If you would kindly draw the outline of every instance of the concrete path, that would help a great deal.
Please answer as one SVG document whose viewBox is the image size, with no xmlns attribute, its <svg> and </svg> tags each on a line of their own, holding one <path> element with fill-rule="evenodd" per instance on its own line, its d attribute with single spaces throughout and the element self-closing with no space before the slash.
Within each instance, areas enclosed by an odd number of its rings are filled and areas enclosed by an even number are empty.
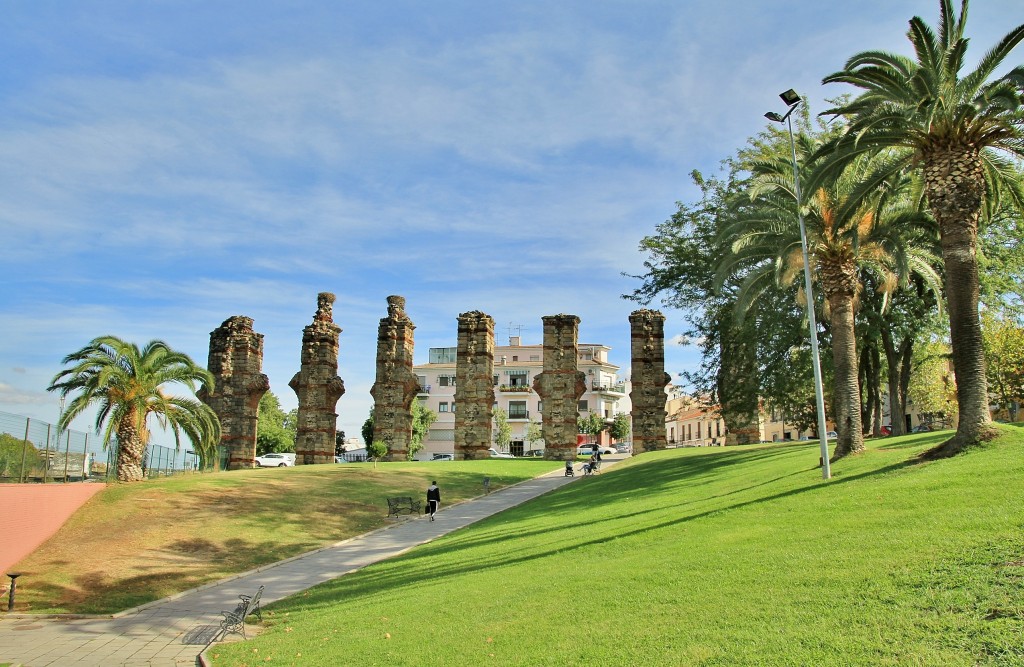
<svg viewBox="0 0 1024 667">
<path fill-rule="evenodd" d="M 260 585 L 265 585 L 262 603 L 266 604 L 404 552 L 426 542 L 537 497 L 578 478 L 566 478 L 561 470 L 442 509 L 432 523 L 424 517 L 399 521 L 391 526 L 209 585 L 123 612 L 111 617 L 51 618 L 29 615 L 0 614 L 0 663 L 37 667 L 74 665 L 85 666 L 155 666 L 196 665 L 197 657 L 211 639 L 222 618 L 220 611 L 234 609 L 240 594 L 254 594 Z M 607 456 L 602 467 L 607 467 L 623 456 Z"/>
</svg>

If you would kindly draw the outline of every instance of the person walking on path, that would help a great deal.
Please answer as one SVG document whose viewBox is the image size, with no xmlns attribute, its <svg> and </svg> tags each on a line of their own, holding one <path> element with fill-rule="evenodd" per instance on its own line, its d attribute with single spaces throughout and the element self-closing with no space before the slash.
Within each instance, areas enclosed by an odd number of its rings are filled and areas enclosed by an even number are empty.
<svg viewBox="0 0 1024 667">
<path fill-rule="evenodd" d="M 434 521 L 434 515 L 439 507 L 441 499 L 439 486 L 438 488 L 436 481 L 432 481 L 431 485 L 428 487 L 426 496 L 427 502 L 427 509 L 429 512 L 431 522 Z"/>
</svg>

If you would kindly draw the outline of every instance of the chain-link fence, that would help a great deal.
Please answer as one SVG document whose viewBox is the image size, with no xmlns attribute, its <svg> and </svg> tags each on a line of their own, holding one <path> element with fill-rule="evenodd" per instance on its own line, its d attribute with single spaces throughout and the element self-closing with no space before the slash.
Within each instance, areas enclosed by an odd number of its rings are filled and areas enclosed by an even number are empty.
<svg viewBox="0 0 1024 667">
<path fill-rule="evenodd" d="M 96 435 L 68 429 L 62 430 L 44 421 L 0 411 L 0 482 L 29 483 L 96 481 L 112 481 L 116 479 L 117 451 L 115 442 L 107 449 Z M 143 462 L 144 473 L 150 478 L 186 472 L 199 472 L 199 457 L 190 450 L 179 451 L 172 448 L 152 444 L 147 446 Z"/>
</svg>

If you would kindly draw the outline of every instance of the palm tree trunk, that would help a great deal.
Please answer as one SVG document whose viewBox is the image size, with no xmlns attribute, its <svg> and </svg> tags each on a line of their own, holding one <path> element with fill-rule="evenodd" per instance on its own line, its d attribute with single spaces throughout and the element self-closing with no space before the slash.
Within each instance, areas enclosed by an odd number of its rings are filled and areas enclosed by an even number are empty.
<svg viewBox="0 0 1024 667">
<path fill-rule="evenodd" d="M 945 273 L 945 288 L 949 314 L 953 365 L 956 379 L 959 419 L 956 434 L 949 440 L 924 454 L 924 458 L 940 458 L 953 455 L 991 436 L 988 394 L 979 306 L 980 289 L 977 250 L 977 233 L 985 189 L 983 168 L 979 152 L 973 148 L 954 146 L 936 150 L 926 158 L 924 168 L 926 193 L 931 211 L 939 226 Z"/>
<path fill-rule="evenodd" d="M 828 299 L 831 313 L 830 319 L 832 334 L 834 373 L 834 408 L 837 425 L 837 441 L 833 458 L 837 459 L 846 455 L 864 451 L 856 344 L 854 323 L 853 292 L 847 289 L 830 290 L 826 287 L 824 291 Z"/>
<path fill-rule="evenodd" d="M 145 446 L 135 425 L 133 416 L 128 415 L 119 423 L 117 433 L 118 446 L 117 469 L 117 478 L 119 482 L 129 482 L 140 481 L 144 479 L 144 474 L 142 466 L 142 462 Z"/>
</svg>

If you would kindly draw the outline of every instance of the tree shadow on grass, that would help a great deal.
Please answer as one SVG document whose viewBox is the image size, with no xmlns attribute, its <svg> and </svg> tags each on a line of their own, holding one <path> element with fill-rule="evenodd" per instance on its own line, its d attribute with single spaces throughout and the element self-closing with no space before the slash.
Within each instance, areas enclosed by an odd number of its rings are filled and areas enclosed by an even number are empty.
<svg viewBox="0 0 1024 667">
<path fill-rule="evenodd" d="M 355 601 L 362 597 L 371 597 L 391 588 L 439 583 L 450 577 L 512 566 L 524 566 L 549 557 L 566 554 L 630 537 L 670 528 L 675 528 L 707 517 L 800 495 L 820 489 L 822 484 L 808 485 L 664 520 L 631 530 L 619 531 L 591 539 L 564 541 L 556 547 L 549 546 L 530 553 L 517 553 L 512 549 L 506 550 L 500 561 L 494 561 L 492 549 L 479 557 L 458 560 L 458 553 L 506 541 L 519 541 L 523 538 L 578 530 L 582 527 L 596 528 L 601 524 L 647 513 L 660 512 L 661 508 L 624 513 L 614 517 L 593 517 L 591 512 L 584 521 L 512 535 L 494 533 L 488 537 L 460 542 L 447 539 L 421 546 L 413 552 L 387 562 L 366 568 L 356 575 L 340 578 L 309 590 L 300 597 L 278 603 L 274 606 L 294 611 L 331 606 L 341 597 Z M 833 480 L 830 485 L 840 485 L 894 472 L 914 464 L 906 460 L 890 465 Z M 719 494 L 723 497 L 766 485 L 761 483 L 742 490 Z M 487 529 L 492 518 L 479 523 L 474 530 Z M 595 498 L 601 497 L 599 488 L 595 488 Z M 522 511 L 537 511 L 524 505 Z M 453 565 L 452 555 L 459 561 Z"/>
</svg>

